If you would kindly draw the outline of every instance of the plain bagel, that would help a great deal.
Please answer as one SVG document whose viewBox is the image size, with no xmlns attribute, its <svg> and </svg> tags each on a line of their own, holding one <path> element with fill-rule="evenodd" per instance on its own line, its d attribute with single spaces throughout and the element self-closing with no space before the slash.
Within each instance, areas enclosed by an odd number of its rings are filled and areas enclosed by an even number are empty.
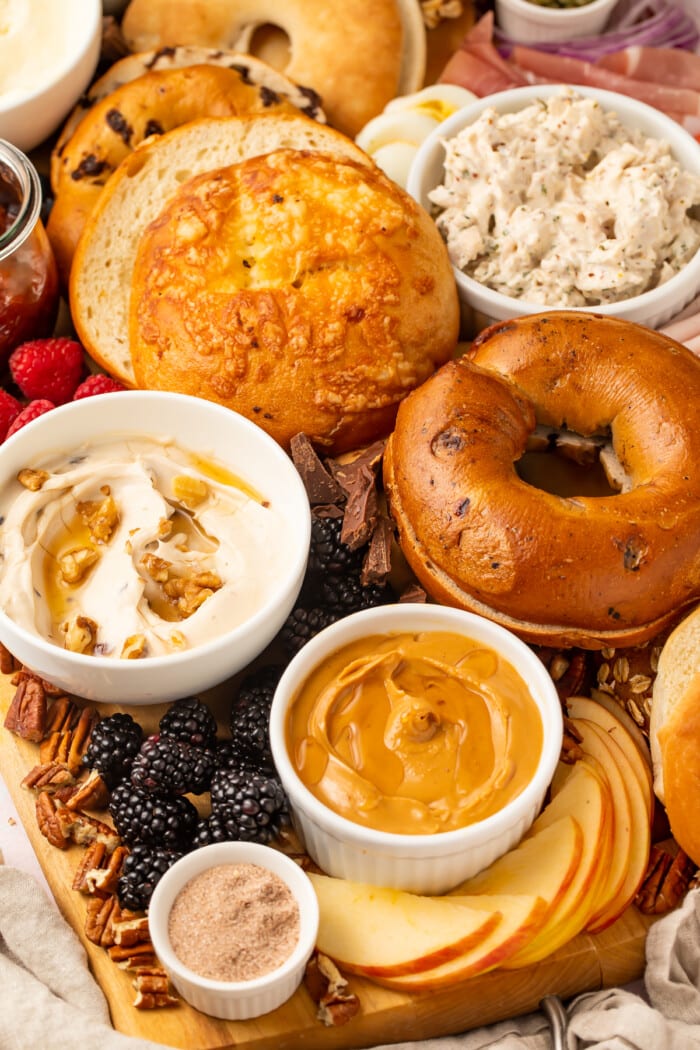
<svg viewBox="0 0 700 1050">
<path fill-rule="evenodd" d="M 468 357 L 449 363 L 402 403 L 385 458 L 385 482 L 402 549 L 423 587 L 437 600 L 485 614 L 533 642 L 589 648 L 637 644 L 652 637 L 700 595 L 700 460 L 696 453 L 700 421 L 700 361 L 681 345 L 639 325 L 582 312 L 561 311 L 523 317 L 491 326 L 476 338 Z M 563 498 L 525 483 L 515 469 L 537 424 L 587 435 L 609 432 L 616 457 L 627 475 L 626 490 L 610 496 Z"/>
<path fill-rule="evenodd" d="M 174 45 L 197 45 L 246 51 L 256 28 L 268 25 L 279 27 L 289 40 L 289 60 L 283 72 L 294 81 L 312 87 L 320 94 L 325 112 L 333 126 L 352 136 L 394 96 L 415 89 L 421 85 L 425 66 L 424 30 L 414 13 L 421 14 L 417 0 L 407 0 L 412 6 L 414 34 L 422 41 L 421 64 L 405 88 L 402 75 L 406 25 L 398 0 L 286 0 L 285 4 L 271 0 L 131 0 L 121 27 L 128 45 L 134 52 Z"/>
<path fill-rule="evenodd" d="M 251 113 L 298 113 L 296 106 L 286 98 L 260 85 L 249 83 L 240 70 L 209 65 L 194 65 L 189 67 L 150 71 L 125 84 L 94 105 L 86 114 L 69 140 L 56 150 L 56 161 L 53 168 L 53 186 L 57 195 L 46 227 L 62 277 L 66 284 L 79 238 L 109 179 L 119 165 L 138 145 L 151 136 L 160 135 L 201 117 L 228 117 Z"/>
</svg>

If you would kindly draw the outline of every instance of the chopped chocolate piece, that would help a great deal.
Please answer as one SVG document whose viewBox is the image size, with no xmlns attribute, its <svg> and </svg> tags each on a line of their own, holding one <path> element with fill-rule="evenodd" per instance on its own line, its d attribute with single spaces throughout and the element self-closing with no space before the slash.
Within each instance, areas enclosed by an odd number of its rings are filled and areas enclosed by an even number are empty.
<svg viewBox="0 0 700 1050">
<path fill-rule="evenodd" d="M 376 485 L 376 476 L 371 467 L 364 462 L 354 474 L 353 486 L 349 489 L 341 533 L 341 540 L 352 550 L 356 550 L 368 542 L 377 522 L 378 508 Z"/>
<path fill-rule="evenodd" d="M 364 560 L 360 578 L 360 582 L 365 586 L 372 584 L 385 584 L 391 570 L 391 555 L 392 529 L 390 521 L 385 514 L 380 513 L 370 539 L 367 551 Z"/>
<path fill-rule="evenodd" d="M 418 583 L 408 585 L 399 597 L 399 602 L 404 602 L 425 603 L 427 600 L 427 595 L 425 591 Z"/>
<path fill-rule="evenodd" d="M 291 453 L 294 464 L 302 479 L 312 506 L 318 504 L 334 504 L 343 500 L 343 490 L 326 469 L 307 436 L 301 432 L 291 439 Z"/>
<path fill-rule="evenodd" d="M 335 504 L 320 504 L 313 507 L 313 516 L 322 519 L 326 519 L 330 518 L 337 519 L 342 518 L 344 514 L 343 508 Z"/>
</svg>

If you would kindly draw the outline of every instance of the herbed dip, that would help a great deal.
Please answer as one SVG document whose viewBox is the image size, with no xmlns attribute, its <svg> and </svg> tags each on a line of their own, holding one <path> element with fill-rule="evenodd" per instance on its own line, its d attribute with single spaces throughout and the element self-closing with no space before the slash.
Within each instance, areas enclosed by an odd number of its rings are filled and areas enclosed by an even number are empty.
<svg viewBox="0 0 700 1050">
<path fill-rule="evenodd" d="M 0 495 L 0 607 L 18 624 L 58 645 L 85 654 L 129 659 L 167 654 L 203 644 L 247 620 L 269 599 L 283 565 L 285 521 L 273 502 L 264 498 L 220 463 L 189 452 L 168 439 L 114 436 L 23 471 Z"/>
<path fill-rule="evenodd" d="M 700 222 L 691 212 L 700 202 L 700 177 L 681 170 L 667 143 L 624 127 L 615 113 L 603 110 L 598 102 L 564 87 L 559 94 L 534 102 L 516 113 L 499 114 L 492 106 L 445 144 L 444 182 L 428 195 L 440 212 L 436 219 L 454 265 L 475 280 L 507 296 L 557 307 L 595 306 L 628 299 L 664 283 L 686 265 L 700 247 Z"/>
<path fill-rule="evenodd" d="M 492 648 L 451 632 L 431 631 L 362 638 L 335 652 L 309 675 L 290 706 L 285 739 L 292 764 L 306 787 L 329 808 L 350 821 L 385 832 L 403 834 L 430 834 L 454 830 L 495 814 L 522 791 L 534 775 L 542 752 L 543 728 L 538 707 L 518 671 Z"/>
</svg>

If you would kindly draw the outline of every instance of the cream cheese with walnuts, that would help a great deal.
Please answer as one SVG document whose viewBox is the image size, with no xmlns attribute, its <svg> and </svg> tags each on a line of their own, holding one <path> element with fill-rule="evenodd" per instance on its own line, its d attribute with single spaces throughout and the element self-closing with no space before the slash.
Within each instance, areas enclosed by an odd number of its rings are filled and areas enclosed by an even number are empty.
<svg viewBox="0 0 700 1050">
<path fill-rule="evenodd" d="M 88 445 L 75 453 L 24 471 L 1 495 L 0 508 L 5 515 L 0 531 L 0 606 L 14 622 L 64 648 L 118 659 L 163 655 L 203 644 L 249 619 L 270 597 L 282 567 L 285 521 L 274 505 L 216 461 L 193 454 L 169 440 L 124 437 Z"/>
<path fill-rule="evenodd" d="M 446 241 L 452 264 L 479 282 L 507 296 L 555 307 L 595 306 L 627 299 L 664 283 L 686 265 L 700 247 L 700 221 L 691 213 L 700 203 L 700 177 L 681 170 L 667 143 L 624 127 L 614 113 L 569 88 L 514 113 L 499 114 L 492 106 L 445 144 L 445 181 L 428 195 L 439 211 L 436 221 Z"/>
</svg>

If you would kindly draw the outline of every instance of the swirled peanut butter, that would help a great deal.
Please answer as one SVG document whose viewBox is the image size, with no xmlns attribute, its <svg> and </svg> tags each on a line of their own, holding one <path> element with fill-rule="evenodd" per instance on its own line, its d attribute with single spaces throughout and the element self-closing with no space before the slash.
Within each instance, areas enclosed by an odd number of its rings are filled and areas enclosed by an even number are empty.
<svg viewBox="0 0 700 1050">
<path fill-rule="evenodd" d="M 534 774 L 542 750 L 543 730 L 539 711 L 522 678 L 495 650 L 451 632 L 420 632 L 363 638 L 336 652 L 310 675 L 291 704 L 286 731 L 290 758 L 304 784 L 319 799 L 338 814 L 354 822 L 386 832 L 405 834 L 428 834 L 449 831 L 478 821 L 500 810 L 523 790 Z"/>
</svg>

